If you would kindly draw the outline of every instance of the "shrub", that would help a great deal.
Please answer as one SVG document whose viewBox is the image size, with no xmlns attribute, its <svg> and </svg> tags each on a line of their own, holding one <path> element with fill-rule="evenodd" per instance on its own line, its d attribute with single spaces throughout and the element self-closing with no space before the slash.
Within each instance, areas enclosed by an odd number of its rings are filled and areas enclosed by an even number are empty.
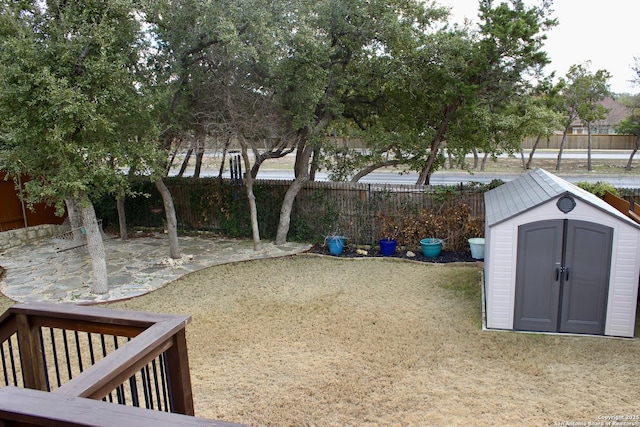
<svg viewBox="0 0 640 427">
<path fill-rule="evenodd" d="M 617 196 L 621 196 L 619 192 L 611 183 L 599 181 L 595 183 L 591 183 L 584 181 L 576 183 L 577 186 L 601 198 L 603 198 L 606 192 L 609 192 Z"/>
</svg>

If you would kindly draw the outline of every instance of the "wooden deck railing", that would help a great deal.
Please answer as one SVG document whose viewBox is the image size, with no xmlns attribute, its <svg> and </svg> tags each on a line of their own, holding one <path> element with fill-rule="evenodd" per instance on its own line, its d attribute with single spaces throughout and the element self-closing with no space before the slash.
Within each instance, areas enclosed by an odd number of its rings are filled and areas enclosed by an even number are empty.
<svg viewBox="0 0 640 427">
<path fill-rule="evenodd" d="M 121 405 L 116 405 L 94 400 L 64 396 L 40 391 L 10 387 L 0 388 L 0 426 L 13 427 L 59 426 L 76 427 L 82 426 L 105 427 L 145 427 L 149 426 L 158 427 L 239 427 L 241 425 L 187 416 L 180 414 L 168 413 Z"/>
<path fill-rule="evenodd" d="M 168 413 L 194 415 L 185 330 L 190 316 L 157 314 L 91 307 L 67 304 L 25 303 L 13 306 L 0 317 L 0 385 L 12 390 L 16 387 L 50 392 L 33 399 L 56 401 L 53 395 L 101 400 Z M 3 419 L 0 415 L 0 426 Z"/>
</svg>

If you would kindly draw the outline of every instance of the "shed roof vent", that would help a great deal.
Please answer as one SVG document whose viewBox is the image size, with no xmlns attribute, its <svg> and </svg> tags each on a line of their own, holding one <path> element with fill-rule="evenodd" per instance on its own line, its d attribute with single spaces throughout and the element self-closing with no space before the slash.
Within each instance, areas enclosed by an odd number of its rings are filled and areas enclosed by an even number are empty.
<svg viewBox="0 0 640 427">
<path fill-rule="evenodd" d="M 576 204 L 575 200 L 571 197 L 567 195 L 564 195 L 558 200 L 556 205 L 560 211 L 566 214 L 570 212 L 575 208 Z"/>
</svg>

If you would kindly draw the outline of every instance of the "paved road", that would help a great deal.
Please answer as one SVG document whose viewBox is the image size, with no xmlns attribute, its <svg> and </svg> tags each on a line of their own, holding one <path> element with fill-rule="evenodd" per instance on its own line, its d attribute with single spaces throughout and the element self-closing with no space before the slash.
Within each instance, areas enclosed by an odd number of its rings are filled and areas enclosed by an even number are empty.
<svg viewBox="0 0 640 427">
<path fill-rule="evenodd" d="M 431 178 L 431 185 L 456 185 L 462 183 L 476 182 L 487 183 L 495 179 L 500 179 L 504 181 L 509 181 L 521 175 L 514 173 L 493 173 L 477 172 L 471 173 L 458 170 L 454 171 L 439 171 L 434 173 Z M 557 175 L 570 182 L 586 181 L 591 182 L 606 181 L 619 188 L 640 188 L 640 176 L 622 173 L 618 174 L 569 174 L 561 172 Z M 366 183 L 413 184 L 417 181 L 418 174 L 414 172 L 401 174 L 384 171 L 376 171 L 363 178 L 360 182 Z M 258 179 L 293 180 L 293 170 L 271 169 L 269 162 L 265 162 L 258 175 Z M 627 160 L 631 152 L 619 150 L 598 150 L 592 152 L 592 159 L 614 159 Z M 563 159 L 586 159 L 587 155 L 586 151 L 580 150 L 567 150 L 563 155 Z M 537 150 L 534 158 L 557 158 L 557 151 Z M 217 176 L 219 170 L 204 170 L 200 176 Z M 328 180 L 327 172 L 318 172 L 315 180 L 322 181 Z M 188 169 L 186 176 L 192 173 Z M 524 156 L 529 156 L 527 151 Z"/>
<path fill-rule="evenodd" d="M 437 172 L 432 175 L 430 183 L 433 185 L 456 185 L 462 183 L 476 182 L 487 183 L 495 179 L 500 179 L 504 181 L 508 181 L 516 178 L 522 174 L 504 173 L 490 173 L 480 172 L 471 174 L 463 171 L 456 171 L 454 172 L 447 171 L 443 172 Z M 612 175 L 594 174 L 590 175 L 582 174 L 559 174 L 560 177 L 570 182 L 576 182 L 585 181 L 594 183 L 600 181 L 609 182 L 616 187 L 621 188 L 640 188 L 640 176 L 636 175 Z M 365 183 L 413 184 L 417 181 L 418 173 L 408 173 L 401 175 L 390 172 L 374 172 L 363 178 L 360 182 Z M 266 179 L 289 180 L 293 179 L 293 172 L 285 171 L 275 171 L 266 170 L 258 172 L 258 179 Z M 322 181 L 327 181 L 327 173 L 318 173 L 315 180 Z"/>
</svg>

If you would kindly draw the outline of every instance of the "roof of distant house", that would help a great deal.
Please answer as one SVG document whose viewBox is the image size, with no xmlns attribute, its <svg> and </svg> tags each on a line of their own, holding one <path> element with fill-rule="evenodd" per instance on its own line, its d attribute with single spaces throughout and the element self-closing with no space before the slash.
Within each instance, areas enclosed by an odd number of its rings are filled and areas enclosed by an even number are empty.
<svg viewBox="0 0 640 427">
<path fill-rule="evenodd" d="M 606 98 L 598 103 L 610 111 L 605 119 L 596 121 L 592 124 L 599 126 L 613 126 L 618 124 L 622 120 L 627 117 L 631 115 L 632 112 L 630 108 L 623 105 L 611 98 Z M 580 126 L 584 125 L 581 119 L 577 118 L 572 124 L 573 127 Z"/>
</svg>

